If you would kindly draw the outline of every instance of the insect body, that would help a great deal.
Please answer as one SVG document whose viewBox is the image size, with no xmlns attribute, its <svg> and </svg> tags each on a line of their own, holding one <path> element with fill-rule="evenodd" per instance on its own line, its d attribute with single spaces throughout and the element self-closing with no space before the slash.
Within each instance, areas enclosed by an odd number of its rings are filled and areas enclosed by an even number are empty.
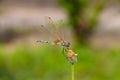
<svg viewBox="0 0 120 80">
<path fill-rule="evenodd" d="M 52 42 L 43 40 L 37 40 L 37 42 L 44 43 L 48 43 L 56 45 L 60 45 L 64 47 L 69 48 L 70 46 L 70 42 L 59 40 L 57 39 Z"/>
<path fill-rule="evenodd" d="M 53 30 L 53 28 L 52 29 L 53 31 L 50 31 L 51 30 L 46 28 L 43 25 L 41 26 L 43 28 L 49 32 L 49 34 L 54 35 L 54 36 L 56 39 L 53 40 L 53 41 L 46 41 L 46 40 L 37 40 L 37 42 L 40 42 L 40 43 L 49 43 L 49 44 L 53 44 L 53 45 L 61 45 L 63 48 L 62 52 L 65 57 L 70 63 L 73 64 L 77 62 L 77 55 L 72 50 L 69 49 L 70 46 L 70 42 L 68 42 L 64 40 L 64 37 L 62 37 L 63 35 L 62 31 L 59 32 L 59 33 L 56 30 Z M 51 18 L 50 17 L 48 17 L 48 21 L 49 21 L 49 23 L 51 23 L 52 24 L 52 27 L 54 26 L 55 27 Z M 55 32 L 54 31 L 55 31 Z M 54 32 L 54 33 L 53 33 Z M 61 32 L 61 33 L 60 32 Z M 62 36 L 61 35 L 62 35 Z"/>
</svg>

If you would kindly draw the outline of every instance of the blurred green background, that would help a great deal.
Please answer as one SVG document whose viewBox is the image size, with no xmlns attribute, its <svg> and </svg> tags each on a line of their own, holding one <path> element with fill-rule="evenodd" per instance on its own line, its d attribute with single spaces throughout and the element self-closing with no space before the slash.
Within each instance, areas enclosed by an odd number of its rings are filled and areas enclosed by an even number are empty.
<svg viewBox="0 0 120 80">
<path fill-rule="evenodd" d="M 61 46 L 45 44 L 37 43 L 36 44 L 36 40 L 43 39 L 47 40 L 51 40 L 51 35 L 45 31 L 42 31 L 39 26 L 41 24 L 46 25 L 44 26 L 49 27 L 46 22 L 44 18 L 45 16 L 49 16 L 53 19 L 54 23 L 57 23 L 57 20 L 63 20 L 62 28 L 64 32 L 65 39 L 71 43 L 71 48 L 74 52 L 78 54 L 78 61 L 75 65 L 75 80 L 120 80 L 120 42 L 119 44 L 120 38 L 120 16 L 119 12 L 120 8 L 119 4 L 119 0 L 62 0 L 8 0 L 0 0 L 0 80 L 71 80 L 71 65 L 67 61 L 62 54 L 62 50 Z"/>
</svg>

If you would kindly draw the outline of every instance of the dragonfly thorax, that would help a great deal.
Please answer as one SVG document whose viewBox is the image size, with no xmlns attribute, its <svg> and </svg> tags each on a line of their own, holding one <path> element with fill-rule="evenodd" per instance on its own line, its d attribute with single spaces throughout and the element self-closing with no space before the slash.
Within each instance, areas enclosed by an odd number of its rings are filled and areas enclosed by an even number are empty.
<svg viewBox="0 0 120 80">
<path fill-rule="evenodd" d="M 65 41 L 61 42 L 61 45 L 67 47 L 71 46 L 70 45 L 70 42 L 66 42 Z"/>
</svg>

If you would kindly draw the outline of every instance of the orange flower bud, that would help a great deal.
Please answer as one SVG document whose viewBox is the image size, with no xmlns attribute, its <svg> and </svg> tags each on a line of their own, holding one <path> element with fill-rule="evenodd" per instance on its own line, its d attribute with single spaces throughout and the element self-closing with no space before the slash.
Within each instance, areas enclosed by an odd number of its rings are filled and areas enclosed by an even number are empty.
<svg viewBox="0 0 120 80">
<path fill-rule="evenodd" d="M 68 50 L 67 56 L 68 60 L 71 64 L 75 64 L 73 63 L 77 62 L 77 54 L 75 54 L 72 50 Z"/>
</svg>

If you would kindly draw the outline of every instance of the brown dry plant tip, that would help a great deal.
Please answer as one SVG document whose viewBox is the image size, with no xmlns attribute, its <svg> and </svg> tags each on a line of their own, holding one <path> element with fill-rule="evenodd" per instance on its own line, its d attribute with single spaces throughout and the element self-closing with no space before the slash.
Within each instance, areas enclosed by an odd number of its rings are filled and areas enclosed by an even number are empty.
<svg viewBox="0 0 120 80">
<path fill-rule="evenodd" d="M 72 50 L 68 50 L 67 54 L 67 58 L 70 64 L 71 63 L 73 66 L 77 61 L 77 54 L 75 54 Z"/>
</svg>

